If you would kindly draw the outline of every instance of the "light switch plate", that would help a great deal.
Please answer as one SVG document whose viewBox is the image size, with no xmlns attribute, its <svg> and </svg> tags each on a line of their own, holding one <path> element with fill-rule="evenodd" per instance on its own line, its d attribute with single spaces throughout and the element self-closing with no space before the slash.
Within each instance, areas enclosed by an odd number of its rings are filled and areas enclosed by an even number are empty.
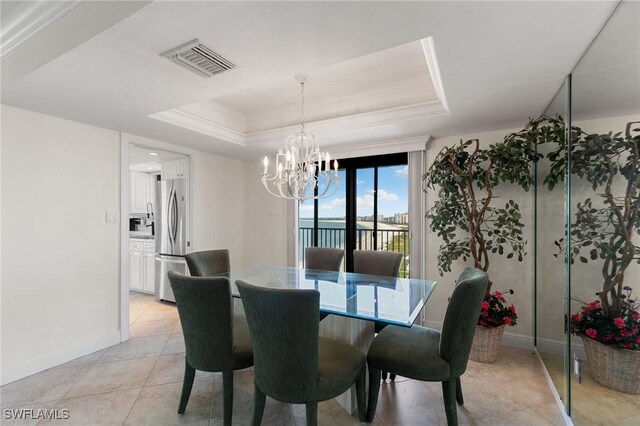
<svg viewBox="0 0 640 426">
<path fill-rule="evenodd" d="M 116 212 L 111 212 L 107 211 L 105 215 L 105 219 L 106 223 L 119 223 L 119 214 L 116 210 Z"/>
</svg>

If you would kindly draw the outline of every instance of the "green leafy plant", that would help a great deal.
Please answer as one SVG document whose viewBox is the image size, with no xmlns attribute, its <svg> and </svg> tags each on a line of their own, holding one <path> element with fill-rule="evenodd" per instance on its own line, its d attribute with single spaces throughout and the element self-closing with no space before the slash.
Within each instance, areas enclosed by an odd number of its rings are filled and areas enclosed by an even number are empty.
<svg viewBox="0 0 640 426">
<path fill-rule="evenodd" d="M 509 135 L 501 142 L 482 149 L 478 139 L 468 140 L 441 150 L 428 171 L 423 177 L 426 191 L 436 190 L 439 198 L 427 214 L 430 227 L 443 241 L 438 256 L 438 264 L 440 275 L 451 271 L 452 262 L 458 259 L 465 261 L 472 259 L 474 267 L 487 272 L 490 264 L 490 254 L 506 255 L 507 259 L 516 258 L 521 262 L 525 254 L 526 241 L 523 236 L 523 224 L 519 205 L 511 199 L 497 205 L 499 199 L 495 191 L 497 186 L 506 182 L 517 185 L 527 191 L 533 183 L 532 164 L 539 156 L 535 151 L 535 147 L 526 134 L 515 133 Z M 489 298 L 491 291 L 491 282 L 485 295 L 485 300 Z"/>
<path fill-rule="evenodd" d="M 551 163 L 550 171 L 544 183 L 551 190 L 564 181 L 567 174 L 567 159 L 569 159 L 571 174 L 589 183 L 595 194 L 576 204 L 575 215 L 570 227 L 570 240 L 568 245 L 564 238 L 556 241 L 559 254 L 566 254 L 566 248 L 570 246 L 569 259 L 572 264 L 577 260 L 583 263 L 602 261 L 602 290 L 596 293 L 603 315 L 609 318 L 617 318 L 622 316 L 627 296 L 624 291 L 625 271 L 632 262 L 640 263 L 640 247 L 637 242 L 640 231 L 640 122 L 629 122 L 623 132 L 596 134 L 590 134 L 575 126 L 571 128 L 571 143 L 569 151 L 564 134 L 565 123 L 561 116 L 551 117 L 543 116 L 530 122 L 524 131 L 533 143 L 554 143 L 554 148 L 547 156 Z"/>
</svg>

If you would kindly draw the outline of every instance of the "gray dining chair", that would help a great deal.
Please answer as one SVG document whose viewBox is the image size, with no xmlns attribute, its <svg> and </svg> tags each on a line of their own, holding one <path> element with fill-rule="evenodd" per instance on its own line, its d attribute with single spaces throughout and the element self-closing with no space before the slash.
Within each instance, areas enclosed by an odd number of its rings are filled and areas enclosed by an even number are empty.
<svg viewBox="0 0 640 426">
<path fill-rule="evenodd" d="M 318 335 L 319 329 L 318 317 L 320 293 L 314 289 L 279 289 L 256 286 L 239 279 L 237 284 L 246 313 L 254 349 L 254 392 L 253 425 L 260 426 L 267 396 L 283 402 L 306 405 L 306 417 L 308 426 L 317 425 L 317 402 L 334 398 L 349 389 L 355 382 L 359 417 L 363 422 L 365 414 L 365 393 L 366 365 L 364 353 L 351 345 Z"/>
<path fill-rule="evenodd" d="M 481 270 L 467 267 L 458 279 L 447 307 L 441 331 L 415 325 L 409 328 L 394 326 L 388 326 L 375 337 L 368 352 L 367 359 L 369 370 L 369 397 L 366 421 L 370 422 L 374 419 L 380 386 L 380 378 L 382 370 L 420 381 L 442 381 L 443 396 L 448 426 L 457 425 L 457 412 L 456 401 L 463 406 L 463 398 L 460 378 L 466 369 L 477 322 L 488 283 L 488 276 Z"/>
<path fill-rule="evenodd" d="M 305 250 L 305 268 L 314 270 L 333 271 L 339 272 L 340 271 L 345 253 L 343 249 L 320 247 L 307 247 Z M 320 322 L 330 314 L 320 313 L 319 317 Z"/>
<path fill-rule="evenodd" d="M 399 275 L 399 270 L 404 254 L 399 252 L 368 250 L 354 250 L 353 254 L 354 272 L 364 274 L 391 277 L 397 278 Z M 385 323 L 374 321 L 374 331 L 376 334 L 386 327 Z M 387 376 L 387 372 L 383 371 L 381 375 L 381 380 L 386 380 Z M 390 374 L 390 380 L 395 380 L 396 374 Z"/>
<path fill-rule="evenodd" d="M 229 251 L 226 249 L 219 249 L 217 250 L 211 250 L 195 252 L 185 255 L 185 259 L 189 269 L 191 276 L 209 276 L 223 273 L 230 272 L 230 262 Z"/>
<path fill-rule="evenodd" d="M 233 371 L 253 366 L 253 353 L 248 325 L 242 317 L 234 316 L 229 279 L 225 277 L 190 277 L 171 271 L 167 274 L 175 297 L 185 343 L 185 370 L 181 395 L 177 414 L 184 414 L 192 388 L 196 370 L 211 372 L 222 372 L 223 384 L 223 417 L 225 425 L 231 425 L 233 401 Z"/>
<path fill-rule="evenodd" d="M 336 248 L 320 247 L 307 247 L 305 250 L 305 268 L 308 269 L 319 270 L 334 271 L 339 272 L 341 268 L 343 260 L 345 254 L 344 250 Z"/>
</svg>

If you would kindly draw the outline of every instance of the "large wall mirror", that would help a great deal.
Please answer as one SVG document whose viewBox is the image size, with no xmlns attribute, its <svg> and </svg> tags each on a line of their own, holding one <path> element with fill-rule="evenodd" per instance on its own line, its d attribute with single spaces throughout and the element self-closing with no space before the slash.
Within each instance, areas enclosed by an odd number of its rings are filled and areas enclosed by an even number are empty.
<svg viewBox="0 0 640 426">
<path fill-rule="evenodd" d="M 634 209 L 640 202 L 640 161 L 636 160 L 640 146 L 633 138 L 640 134 L 640 2 L 622 1 L 578 64 L 546 111 L 548 115 L 561 114 L 572 135 L 566 138 L 568 157 L 562 157 L 563 165 L 569 167 L 564 180 L 551 191 L 543 183 L 551 165 L 546 159 L 537 165 L 536 294 L 536 345 L 568 414 L 576 425 L 601 424 L 640 424 L 640 364 L 635 373 L 624 369 L 636 359 L 640 362 L 640 350 L 629 340 L 634 322 L 629 310 L 621 309 L 619 302 L 637 298 L 640 291 L 640 222 L 633 219 Z M 585 320 L 585 313 L 598 309 L 618 309 L 620 320 L 612 330 Z M 608 283 L 614 283 L 615 292 L 607 291 L 607 302 L 599 297 Z M 608 347 L 621 347 L 613 359 L 604 351 Z M 573 330 L 579 332 L 582 325 L 582 336 L 568 333 L 569 324 L 574 322 Z M 610 377 L 607 368 L 616 372 Z"/>
</svg>

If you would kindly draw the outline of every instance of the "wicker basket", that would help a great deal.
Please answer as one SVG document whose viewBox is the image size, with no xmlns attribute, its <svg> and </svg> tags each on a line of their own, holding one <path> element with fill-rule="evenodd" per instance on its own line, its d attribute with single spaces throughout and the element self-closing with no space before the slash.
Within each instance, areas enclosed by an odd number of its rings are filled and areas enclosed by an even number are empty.
<svg viewBox="0 0 640 426">
<path fill-rule="evenodd" d="M 485 363 L 492 363 L 496 360 L 502 337 L 506 325 L 502 325 L 497 327 L 490 327 L 476 326 L 476 328 L 471 350 L 469 358 L 474 361 Z"/>
<path fill-rule="evenodd" d="M 581 336 L 584 345 L 591 374 L 595 381 L 605 387 L 621 392 L 629 394 L 640 394 L 640 351 L 636 350 L 630 350 L 602 344 L 589 338 Z"/>
</svg>

